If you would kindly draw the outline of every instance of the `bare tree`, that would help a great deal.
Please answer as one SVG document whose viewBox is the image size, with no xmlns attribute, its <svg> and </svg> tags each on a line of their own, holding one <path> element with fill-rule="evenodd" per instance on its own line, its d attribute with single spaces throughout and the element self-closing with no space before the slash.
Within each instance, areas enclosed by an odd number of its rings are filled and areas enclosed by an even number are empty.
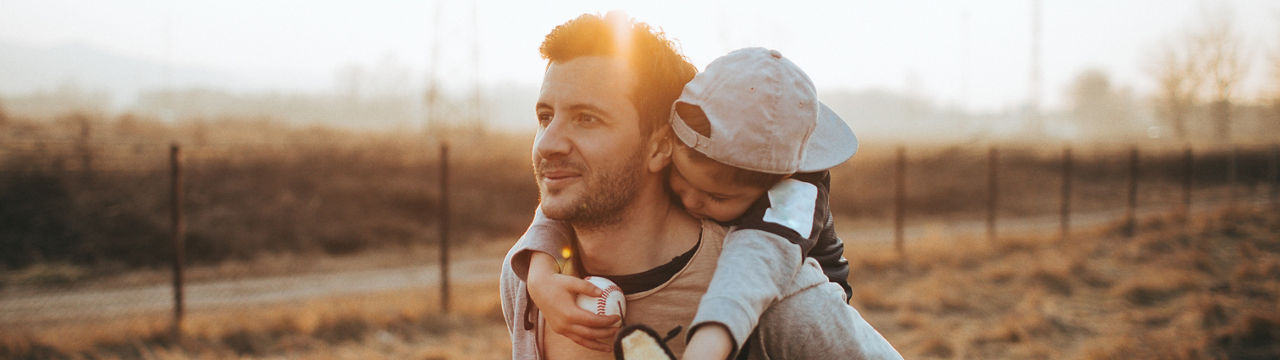
<svg viewBox="0 0 1280 360">
<path fill-rule="evenodd" d="M 1167 41 L 1159 50 L 1148 70 L 1157 82 L 1158 92 L 1155 99 L 1158 114 L 1173 129 L 1174 135 L 1178 140 L 1184 141 L 1188 140 L 1188 122 L 1190 115 L 1200 98 L 1198 90 L 1205 79 L 1199 70 L 1200 66 L 1197 62 L 1197 58 L 1180 42 L 1174 41 Z"/>
<path fill-rule="evenodd" d="M 1191 48 L 1194 55 L 1200 57 L 1200 70 L 1206 77 L 1206 82 L 1212 101 L 1211 108 L 1218 140 L 1223 141 L 1230 141 L 1230 124 L 1231 116 L 1230 109 L 1235 90 L 1248 71 L 1248 63 L 1243 41 L 1237 34 L 1233 25 L 1234 20 L 1230 8 L 1225 6 L 1214 9 L 1208 9 L 1201 11 L 1204 15 L 1195 31 L 1190 35 Z"/>
<path fill-rule="evenodd" d="M 1072 115 L 1084 134 L 1097 138 L 1121 138 L 1133 136 L 1136 129 L 1131 105 L 1127 90 L 1114 86 L 1107 72 L 1096 68 L 1089 68 L 1079 73 L 1069 86 L 1068 92 Z"/>
<path fill-rule="evenodd" d="M 358 104 L 366 94 L 367 90 L 368 74 L 364 67 L 355 63 L 348 63 L 335 70 L 334 75 L 334 79 L 335 89 L 338 95 L 346 99 L 350 105 Z"/>
</svg>

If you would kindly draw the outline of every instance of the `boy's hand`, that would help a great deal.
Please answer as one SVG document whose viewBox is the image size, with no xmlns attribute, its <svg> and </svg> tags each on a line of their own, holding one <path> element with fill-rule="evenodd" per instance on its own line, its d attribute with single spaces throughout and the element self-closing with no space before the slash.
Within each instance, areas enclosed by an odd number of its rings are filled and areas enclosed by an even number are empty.
<svg viewBox="0 0 1280 360">
<path fill-rule="evenodd" d="M 611 352 L 613 340 L 618 328 L 614 326 L 620 319 L 618 315 L 604 316 L 598 315 L 579 308 L 576 304 L 576 298 L 579 294 L 592 297 L 599 297 L 603 291 L 588 281 L 570 276 L 556 273 L 553 259 L 549 255 L 537 253 L 531 257 L 527 288 L 531 299 L 542 312 L 548 328 L 582 346 L 595 351 Z"/>
<path fill-rule="evenodd" d="M 690 339 L 682 358 L 686 360 L 717 360 L 728 359 L 734 345 L 732 338 L 728 331 L 723 325 L 716 323 L 711 324 L 698 327 Z"/>
</svg>

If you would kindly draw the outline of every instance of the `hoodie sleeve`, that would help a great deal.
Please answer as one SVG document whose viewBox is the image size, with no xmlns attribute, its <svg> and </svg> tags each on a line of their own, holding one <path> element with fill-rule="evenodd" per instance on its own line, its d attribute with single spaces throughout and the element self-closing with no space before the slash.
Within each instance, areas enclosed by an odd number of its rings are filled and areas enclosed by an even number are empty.
<svg viewBox="0 0 1280 360">
<path fill-rule="evenodd" d="M 540 207 L 535 212 L 533 220 L 530 226 L 513 247 L 510 252 L 510 265 L 515 275 L 522 281 L 526 281 L 530 262 L 530 257 L 533 252 L 541 252 L 550 255 L 562 264 L 565 260 L 561 250 L 570 246 L 574 234 L 572 228 L 566 223 L 548 218 L 542 213 Z"/>
</svg>

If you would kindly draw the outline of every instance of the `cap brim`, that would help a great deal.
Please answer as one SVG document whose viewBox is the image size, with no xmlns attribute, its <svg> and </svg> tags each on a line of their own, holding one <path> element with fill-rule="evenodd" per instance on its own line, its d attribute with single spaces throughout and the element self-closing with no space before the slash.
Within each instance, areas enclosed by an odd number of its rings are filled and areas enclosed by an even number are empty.
<svg viewBox="0 0 1280 360">
<path fill-rule="evenodd" d="M 817 125 L 809 139 L 805 148 L 798 172 L 815 172 L 829 169 L 846 161 L 857 152 L 858 140 L 848 124 L 826 105 L 820 102 L 820 108 Z"/>
</svg>

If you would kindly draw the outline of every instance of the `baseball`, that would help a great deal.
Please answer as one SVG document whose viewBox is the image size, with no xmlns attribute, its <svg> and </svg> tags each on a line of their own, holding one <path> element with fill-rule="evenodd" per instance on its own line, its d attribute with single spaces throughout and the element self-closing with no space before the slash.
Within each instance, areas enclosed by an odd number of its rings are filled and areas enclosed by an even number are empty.
<svg viewBox="0 0 1280 360">
<path fill-rule="evenodd" d="M 578 295 L 577 300 L 577 305 L 583 309 L 601 315 L 614 315 L 625 316 L 625 298 L 620 288 L 614 283 L 606 278 L 593 276 L 587 276 L 585 279 L 604 291 L 603 295 L 599 297 L 594 297 Z M 614 326 L 620 326 L 622 321 L 620 321 Z"/>
</svg>

